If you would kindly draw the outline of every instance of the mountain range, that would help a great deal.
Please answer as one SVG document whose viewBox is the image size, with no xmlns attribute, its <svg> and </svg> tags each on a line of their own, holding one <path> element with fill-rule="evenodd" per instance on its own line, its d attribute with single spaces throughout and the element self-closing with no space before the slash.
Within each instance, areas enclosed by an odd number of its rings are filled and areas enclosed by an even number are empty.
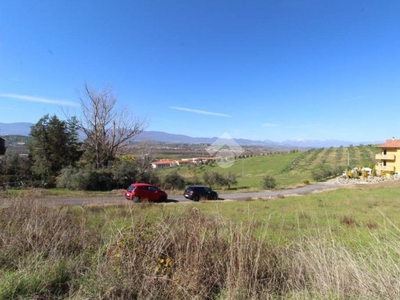
<svg viewBox="0 0 400 300">
<path fill-rule="evenodd" d="M 321 140 L 307 140 L 303 139 L 295 140 L 288 140 L 281 142 L 276 142 L 269 140 L 257 140 L 243 139 L 234 139 L 234 142 L 242 146 L 260 146 L 276 148 L 318 148 L 335 147 L 364 144 L 375 144 L 382 143 L 382 141 L 366 142 L 343 141 L 331 139 Z M 158 131 L 145 131 L 135 138 L 135 142 L 152 141 L 163 143 L 173 143 L 196 144 L 212 144 L 217 140 L 221 141 L 221 138 L 215 137 L 195 137 L 179 134 L 174 134 Z M 28 136 L 30 132 L 30 127 L 35 124 L 31 123 L 20 122 L 18 123 L 0 123 L 0 136 L 17 135 Z"/>
</svg>

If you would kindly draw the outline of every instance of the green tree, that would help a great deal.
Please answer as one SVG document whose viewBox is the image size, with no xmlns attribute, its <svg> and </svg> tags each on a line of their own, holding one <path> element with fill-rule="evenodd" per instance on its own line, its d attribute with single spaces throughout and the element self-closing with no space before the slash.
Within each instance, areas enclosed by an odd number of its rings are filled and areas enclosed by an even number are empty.
<svg viewBox="0 0 400 300">
<path fill-rule="evenodd" d="M 203 180 L 206 185 L 208 185 L 212 190 L 212 188 L 218 181 L 218 177 L 217 172 L 211 171 L 212 170 L 208 170 L 204 172 L 203 176 Z"/>
<path fill-rule="evenodd" d="M 175 171 L 171 173 L 166 175 L 164 179 L 164 183 L 165 183 L 167 188 L 176 189 L 174 188 L 181 189 L 184 187 L 185 183 L 185 182 L 184 178 L 180 175 L 179 175 L 177 171 Z"/>
<path fill-rule="evenodd" d="M 27 157 L 18 155 L 17 153 L 8 153 L 5 155 L 0 157 L 0 184 L 4 182 L 12 185 L 15 184 L 25 183 L 32 178 L 30 168 L 30 163 Z"/>
<path fill-rule="evenodd" d="M 229 190 L 230 188 L 230 186 L 236 184 L 237 184 L 237 182 L 236 175 L 231 172 L 227 172 L 229 173 L 225 175 L 225 180 L 226 184 L 228 187 Z"/>
<path fill-rule="evenodd" d="M 228 186 L 229 189 L 230 185 L 231 184 L 235 184 L 237 183 L 235 175 L 231 173 L 229 173 L 225 176 L 217 172 L 211 170 L 207 170 L 203 175 L 203 180 L 207 186 L 208 185 L 211 189 L 214 185 L 224 186 Z"/>
<path fill-rule="evenodd" d="M 31 139 L 28 143 L 29 155 L 32 162 L 32 172 L 43 180 L 48 180 L 57 176 L 64 167 L 69 166 L 74 166 L 79 157 L 79 145 L 77 131 L 77 121 L 73 118 L 68 121 L 61 121 L 55 115 L 50 117 L 47 114 L 31 127 L 30 135 Z"/>
</svg>

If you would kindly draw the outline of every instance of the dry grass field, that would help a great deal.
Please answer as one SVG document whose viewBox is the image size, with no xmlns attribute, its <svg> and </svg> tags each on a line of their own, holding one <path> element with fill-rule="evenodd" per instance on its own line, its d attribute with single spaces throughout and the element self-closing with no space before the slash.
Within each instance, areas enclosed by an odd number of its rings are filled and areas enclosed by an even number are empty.
<svg viewBox="0 0 400 300">
<path fill-rule="evenodd" d="M 126 202 L 116 206 L 47 207 L 33 200 L 17 197 L 10 200 L 8 208 L 2 208 L 0 215 L 0 299 L 373 299 L 395 299 L 400 293 L 398 282 L 400 251 L 399 237 L 400 187 L 398 180 L 372 185 L 359 185 L 305 196 L 283 197 L 269 201 L 263 200 L 200 202 L 181 205 Z"/>
<path fill-rule="evenodd" d="M 126 201 L 118 205 L 45 206 L 34 199 L 42 197 L 57 198 L 76 196 L 73 192 L 67 195 L 59 191 L 10 191 L 0 210 L 0 299 L 375 299 L 396 299 L 400 294 L 398 281 L 400 252 L 400 180 L 375 184 L 350 185 L 343 188 L 301 196 L 280 197 L 275 199 L 248 199 L 241 201 L 205 201 L 174 204 L 133 203 Z M 282 187 L 296 183 L 321 166 L 329 167 L 346 161 L 347 149 L 355 165 L 369 163 L 374 155 L 373 147 L 364 147 L 323 149 L 246 158 L 245 162 L 238 160 L 233 169 L 244 174 L 238 186 L 257 189 L 257 178 L 266 174 L 276 175 Z M 94 198 L 108 196 L 103 194 L 91 194 Z M 180 172 L 194 172 L 187 168 Z"/>
</svg>

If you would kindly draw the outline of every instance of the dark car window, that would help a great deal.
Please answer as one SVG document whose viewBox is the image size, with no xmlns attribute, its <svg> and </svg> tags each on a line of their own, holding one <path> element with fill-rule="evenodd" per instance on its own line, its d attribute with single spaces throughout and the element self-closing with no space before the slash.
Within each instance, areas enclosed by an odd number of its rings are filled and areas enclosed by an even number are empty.
<svg viewBox="0 0 400 300">
<path fill-rule="evenodd" d="M 147 188 L 149 189 L 148 190 L 151 192 L 156 192 L 159 190 L 155 187 L 151 186 Z"/>
<path fill-rule="evenodd" d="M 127 189 L 128 192 L 132 192 L 135 188 L 135 187 L 131 185 L 131 187 L 130 185 Z"/>
</svg>

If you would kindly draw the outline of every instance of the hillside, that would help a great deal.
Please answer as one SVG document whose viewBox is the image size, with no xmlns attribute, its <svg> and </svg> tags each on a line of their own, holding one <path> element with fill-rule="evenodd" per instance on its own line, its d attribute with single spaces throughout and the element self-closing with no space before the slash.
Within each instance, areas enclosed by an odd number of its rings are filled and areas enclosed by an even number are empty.
<svg viewBox="0 0 400 300">
<path fill-rule="evenodd" d="M 7 152 L 8 153 L 28 154 L 28 150 L 26 146 L 26 143 L 31 139 L 27 136 L 21 135 L 7 135 L 2 137 L 6 140 L 6 144 Z"/>
<path fill-rule="evenodd" d="M 303 152 L 299 151 L 282 152 L 260 155 L 256 155 L 245 158 L 236 159 L 232 167 L 228 168 L 224 168 L 220 167 L 216 164 L 209 166 L 194 166 L 157 170 L 158 174 L 162 177 L 169 173 L 177 171 L 182 176 L 189 182 L 201 181 L 205 171 L 210 170 L 223 174 L 232 173 L 236 176 L 238 183 L 233 187 L 236 189 L 245 190 L 262 189 L 261 180 L 266 175 L 273 176 L 277 182 L 278 188 L 301 185 L 306 180 L 313 182 L 313 178 L 312 173 L 321 169 L 332 170 L 339 169 L 340 173 L 348 167 L 352 168 L 355 167 L 376 165 L 375 154 L 380 152 L 381 150 L 371 145 L 370 146 L 360 145 L 361 146 L 337 147 L 311 149 Z"/>
</svg>

